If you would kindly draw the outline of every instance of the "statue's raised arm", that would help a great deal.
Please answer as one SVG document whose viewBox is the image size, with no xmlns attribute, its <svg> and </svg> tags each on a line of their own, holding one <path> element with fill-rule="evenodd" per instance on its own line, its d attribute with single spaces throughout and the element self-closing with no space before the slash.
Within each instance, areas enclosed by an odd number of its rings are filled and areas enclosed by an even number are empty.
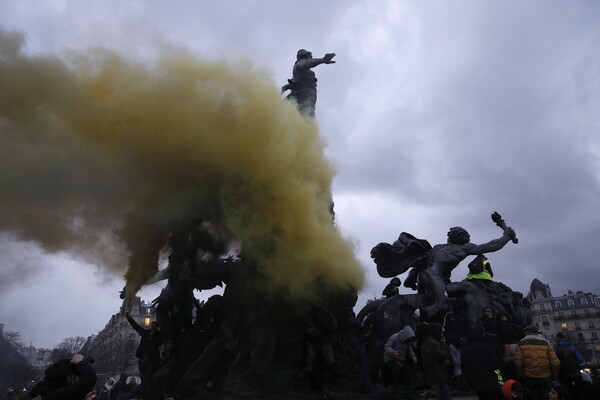
<svg viewBox="0 0 600 400">
<path fill-rule="evenodd" d="M 473 243 L 469 243 L 465 244 L 463 249 L 469 253 L 466 255 L 478 255 L 497 251 L 501 249 L 510 241 L 515 237 L 515 231 L 511 228 L 507 228 L 501 237 L 479 245 Z"/>
<path fill-rule="evenodd" d="M 321 64 L 331 64 L 337 62 L 332 60 L 336 53 L 328 53 L 322 58 L 306 58 L 297 60 L 297 66 L 299 69 L 308 68 L 313 68 Z"/>
</svg>

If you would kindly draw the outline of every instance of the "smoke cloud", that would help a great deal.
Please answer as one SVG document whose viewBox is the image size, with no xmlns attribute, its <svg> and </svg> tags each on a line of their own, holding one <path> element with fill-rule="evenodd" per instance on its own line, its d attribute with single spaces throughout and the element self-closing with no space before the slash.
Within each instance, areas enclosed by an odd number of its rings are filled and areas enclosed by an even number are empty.
<svg viewBox="0 0 600 400">
<path fill-rule="evenodd" d="M 249 61 L 205 62 L 183 53 L 169 53 L 153 64 L 137 64 L 104 49 L 61 56 L 30 56 L 23 53 L 23 35 L 0 31 L 0 187 L 0 229 L 20 240 L 34 241 L 50 252 L 66 251 L 121 273 L 125 270 L 128 287 L 136 291 L 157 271 L 159 254 L 174 229 L 191 221 L 208 221 L 223 228 L 243 243 L 244 255 L 254 261 L 272 288 L 283 289 L 295 295 L 312 295 L 311 288 L 316 281 L 342 287 L 360 288 L 364 276 L 351 245 L 332 224 L 329 209 L 333 169 L 324 156 L 324 143 L 314 122 L 302 118 L 291 103 L 282 100 L 267 71 L 256 68 Z"/>
</svg>

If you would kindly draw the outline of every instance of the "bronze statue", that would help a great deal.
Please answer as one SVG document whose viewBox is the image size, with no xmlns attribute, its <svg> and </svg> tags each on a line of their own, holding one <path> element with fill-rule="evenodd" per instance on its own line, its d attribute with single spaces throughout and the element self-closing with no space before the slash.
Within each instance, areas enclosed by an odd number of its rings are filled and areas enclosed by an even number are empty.
<svg viewBox="0 0 600 400">
<path fill-rule="evenodd" d="M 312 53 L 304 49 L 300 49 L 297 53 L 297 59 L 293 68 L 293 77 L 288 79 L 288 83 L 282 86 L 281 93 L 290 90 L 290 94 L 285 98 L 289 100 L 296 100 L 300 113 L 313 119 L 315 115 L 315 109 L 317 97 L 317 79 L 315 74 L 311 69 L 321 64 L 331 64 L 336 62 L 332 60 L 336 53 L 328 53 L 322 58 L 313 58 Z"/>
<path fill-rule="evenodd" d="M 446 284 L 449 283 L 452 270 L 469 255 L 478 255 L 497 251 L 504 247 L 510 240 L 516 243 L 516 236 L 514 230 L 506 225 L 498 213 L 493 213 L 492 218 L 503 230 L 503 234 L 500 238 L 478 245 L 470 242 L 470 236 L 466 230 L 460 227 L 452 227 L 448 233 L 447 243 L 435 245 L 432 249 L 427 242 L 416 238 L 406 233 L 401 234 L 399 240 L 392 245 L 385 243 L 380 243 L 372 249 L 371 254 L 377 264 L 380 275 L 385 271 L 384 277 L 394 276 L 412 267 L 408 277 L 404 282 L 407 287 L 417 288 L 416 282 L 418 279 L 418 290 L 425 293 L 432 303 L 423 309 L 421 315 L 422 319 L 429 319 L 448 310 L 448 299 L 446 293 Z"/>
</svg>

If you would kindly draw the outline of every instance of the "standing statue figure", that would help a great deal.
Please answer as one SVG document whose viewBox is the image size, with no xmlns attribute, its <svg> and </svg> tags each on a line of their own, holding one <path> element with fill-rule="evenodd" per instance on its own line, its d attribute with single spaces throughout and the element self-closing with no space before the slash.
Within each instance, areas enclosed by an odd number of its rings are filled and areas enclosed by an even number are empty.
<svg viewBox="0 0 600 400">
<path fill-rule="evenodd" d="M 322 58 L 313 58 L 312 53 L 304 49 L 300 49 L 297 53 L 297 59 L 293 68 L 293 77 L 288 79 L 288 83 L 282 86 L 281 93 L 283 93 L 289 89 L 292 92 L 285 98 L 295 100 L 298 105 L 300 113 L 313 119 L 315 115 L 315 109 L 317 97 L 317 79 L 315 74 L 311 69 L 321 64 L 331 64 L 336 62 L 332 60 L 336 53 L 328 53 Z"/>
</svg>

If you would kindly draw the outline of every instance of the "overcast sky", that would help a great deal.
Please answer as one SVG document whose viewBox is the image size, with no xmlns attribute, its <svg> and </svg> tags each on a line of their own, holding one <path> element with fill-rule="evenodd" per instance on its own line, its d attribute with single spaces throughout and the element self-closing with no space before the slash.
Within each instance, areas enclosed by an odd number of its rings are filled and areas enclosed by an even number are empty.
<svg viewBox="0 0 600 400">
<path fill-rule="evenodd" d="M 556 296 L 573 289 L 600 293 L 597 254 L 600 249 L 600 8 L 599 2 L 504 1 L 500 2 L 465 1 L 446 2 L 430 1 L 232 1 L 47 1 L 8 0 L 0 3 L 0 29 L 24 34 L 26 54 L 62 56 L 66 51 L 105 47 L 133 60 L 150 63 L 166 48 L 185 49 L 200 59 L 250 60 L 255 66 L 269 70 L 274 86 L 281 86 L 290 76 L 297 49 L 309 49 L 316 57 L 335 51 L 337 64 L 315 67 L 318 80 L 317 124 L 327 143 L 326 155 L 337 171 L 333 186 L 337 225 L 355 243 L 357 256 L 367 273 L 359 304 L 379 294 L 388 280 L 378 277 L 368 252 L 377 242 L 393 242 L 403 230 L 434 244 L 445 242 L 448 228 L 459 225 L 470 231 L 473 243 L 484 243 L 502 234 L 489 217 L 497 210 L 516 231 L 519 241 L 490 256 L 496 279 L 526 294 L 534 277 L 550 285 Z M 16 240 L 10 232 L 0 233 L 0 324 L 21 334 L 25 344 L 52 348 L 66 336 L 96 334 L 119 308 L 118 290 L 123 286 L 122 277 L 67 252 L 48 253 L 32 242 Z M 139 293 L 146 300 L 152 300 L 161 288 L 158 284 Z M 453 271 L 453 280 L 463 279 L 467 270 L 465 262 Z"/>
</svg>

